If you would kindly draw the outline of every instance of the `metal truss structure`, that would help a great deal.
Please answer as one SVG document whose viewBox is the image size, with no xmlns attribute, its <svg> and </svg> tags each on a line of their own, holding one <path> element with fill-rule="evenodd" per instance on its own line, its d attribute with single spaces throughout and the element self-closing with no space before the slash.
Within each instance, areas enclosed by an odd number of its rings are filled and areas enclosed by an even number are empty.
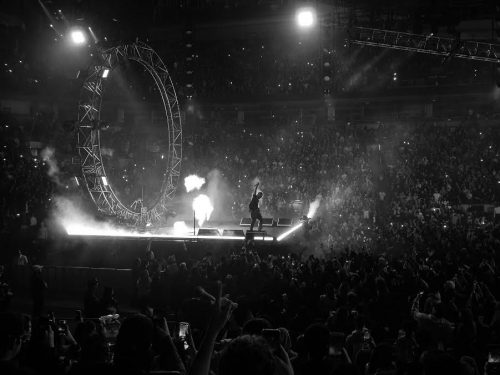
<svg viewBox="0 0 500 375">
<path fill-rule="evenodd" d="M 500 45 L 473 41 L 461 41 L 457 39 L 439 37 L 431 35 L 427 36 L 400 32 L 360 27 L 355 27 L 349 31 L 349 40 L 351 44 L 373 46 L 442 56 L 497 63 L 500 63 Z"/>
<path fill-rule="evenodd" d="M 106 215 L 113 216 L 124 222 L 140 227 L 158 222 L 165 214 L 168 209 L 168 204 L 175 192 L 180 174 L 182 155 L 182 127 L 178 99 L 170 75 L 161 59 L 153 49 L 144 43 L 137 42 L 132 44 L 124 45 L 101 51 L 98 62 L 89 68 L 89 73 L 83 85 L 78 106 L 77 139 L 77 148 L 80 158 L 81 171 L 85 185 L 91 198 L 97 207 L 98 211 Z M 135 208 L 125 206 L 118 198 L 108 181 L 101 154 L 100 135 L 100 116 L 102 101 L 105 90 L 105 82 L 108 74 L 127 59 L 140 63 L 150 74 L 154 80 L 162 99 L 167 121 L 169 143 L 168 154 L 166 158 L 165 170 L 159 200 L 152 208 L 143 207 Z"/>
</svg>

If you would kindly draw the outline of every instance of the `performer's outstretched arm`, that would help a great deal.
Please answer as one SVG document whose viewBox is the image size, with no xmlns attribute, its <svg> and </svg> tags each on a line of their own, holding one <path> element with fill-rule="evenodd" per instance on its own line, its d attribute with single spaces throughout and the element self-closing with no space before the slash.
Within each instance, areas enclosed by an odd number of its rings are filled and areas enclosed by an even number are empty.
<svg viewBox="0 0 500 375">
<path fill-rule="evenodd" d="M 254 195 L 258 194 L 257 193 L 257 189 L 259 185 L 259 182 L 257 182 L 255 186 L 255 188 L 253 194 Z"/>
</svg>

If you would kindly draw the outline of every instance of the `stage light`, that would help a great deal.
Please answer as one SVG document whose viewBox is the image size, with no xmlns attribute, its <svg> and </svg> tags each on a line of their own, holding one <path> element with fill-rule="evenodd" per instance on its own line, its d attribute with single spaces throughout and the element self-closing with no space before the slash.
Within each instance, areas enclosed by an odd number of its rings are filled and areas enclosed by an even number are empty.
<svg viewBox="0 0 500 375">
<path fill-rule="evenodd" d="M 300 8 L 296 13 L 296 20 L 297 24 L 300 28 L 307 29 L 308 29 L 314 26 L 316 22 L 316 14 L 313 8 Z"/>
<path fill-rule="evenodd" d="M 70 35 L 71 37 L 72 42 L 77 45 L 80 45 L 85 43 L 86 41 L 86 37 L 83 31 L 78 29 L 71 31 Z"/>
<path fill-rule="evenodd" d="M 111 69 L 105 68 L 104 67 L 102 74 L 102 78 L 107 78 L 109 74 L 110 70 Z"/>
<path fill-rule="evenodd" d="M 108 182 L 106 177 L 104 176 L 101 177 L 102 181 L 102 182 L 104 186 L 108 186 Z"/>
<path fill-rule="evenodd" d="M 300 222 L 300 223 L 293 227 L 289 230 L 277 237 L 277 241 L 279 242 L 281 241 L 297 230 L 302 227 L 304 223 L 302 222 Z"/>
</svg>

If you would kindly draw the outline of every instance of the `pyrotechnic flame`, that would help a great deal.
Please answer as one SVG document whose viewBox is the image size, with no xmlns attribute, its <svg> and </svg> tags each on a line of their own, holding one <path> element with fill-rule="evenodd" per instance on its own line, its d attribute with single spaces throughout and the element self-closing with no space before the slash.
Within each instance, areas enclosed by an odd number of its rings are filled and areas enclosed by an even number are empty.
<svg viewBox="0 0 500 375">
<path fill-rule="evenodd" d="M 189 229 L 187 225 L 184 221 L 178 221 L 174 223 L 173 228 L 174 234 L 185 234 L 189 232 Z"/>
<path fill-rule="evenodd" d="M 309 210 L 307 214 L 308 219 L 312 219 L 316 213 L 319 207 L 321 199 L 321 196 L 317 196 L 315 200 L 314 201 L 310 203 Z"/>
<path fill-rule="evenodd" d="M 192 205 L 193 209 L 195 213 L 195 217 L 197 220 L 200 227 L 202 226 L 204 222 L 209 220 L 214 208 L 213 207 L 209 197 L 203 194 L 201 194 L 195 198 Z"/>
<path fill-rule="evenodd" d="M 200 177 L 196 175 L 188 175 L 184 180 L 184 184 L 188 193 L 191 191 L 196 190 L 194 189 L 199 190 L 205 183 L 205 178 Z"/>
</svg>

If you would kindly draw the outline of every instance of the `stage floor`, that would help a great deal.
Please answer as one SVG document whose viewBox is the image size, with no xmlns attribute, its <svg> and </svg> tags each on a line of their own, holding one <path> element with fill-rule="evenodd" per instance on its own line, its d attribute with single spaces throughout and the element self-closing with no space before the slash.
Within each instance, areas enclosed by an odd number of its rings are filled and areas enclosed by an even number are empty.
<svg viewBox="0 0 500 375">
<path fill-rule="evenodd" d="M 247 239 L 252 239 L 256 241 L 273 242 L 285 240 L 296 230 L 300 228 L 301 224 L 297 223 L 293 226 L 264 226 L 261 233 L 257 231 L 249 232 L 249 226 L 242 226 L 237 223 L 225 222 L 211 222 L 201 228 L 195 227 L 194 229 L 185 227 L 181 228 L 169 227 L 147 227 L 140 230 L 122 227 L 95 227 L 75 226 L 66 228 L 68 236 L 105 238 L 107 237 L 127 239 L 147 239 L 155 241 L 241 241 Z"/>
</svg>

